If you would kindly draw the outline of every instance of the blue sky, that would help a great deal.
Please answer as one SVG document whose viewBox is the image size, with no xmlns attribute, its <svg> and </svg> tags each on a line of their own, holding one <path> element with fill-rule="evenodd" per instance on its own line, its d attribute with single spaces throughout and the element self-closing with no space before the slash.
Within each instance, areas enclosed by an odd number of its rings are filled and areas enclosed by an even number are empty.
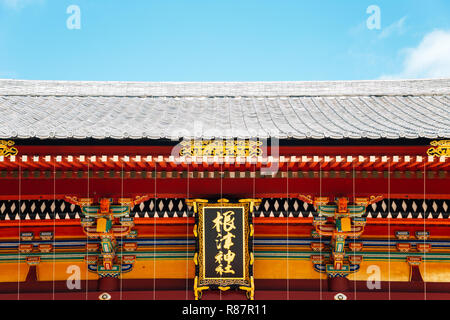
<svg viewBox="0 0 450 320">
<path fill-rule="evenodd" d="M 179 81 L 248 81 L 349 80 L 391 78 L 423 78 L 450 77 L 450 0 L 346 0 L 342 1 L 262 0 L 136 0 L 128 1 L 106 0 L 0 0 L 0 78 L 59 80 Z M 381 29 L 368 30 L 366 21 L 372 16 L 365 11 L 372 5 L 379 6 L 381 14 Z M 66 12 L 70 4 L 80 7 L 80 29 L 67 29 L 67 19 L 72 16 Z"/>
</svg>

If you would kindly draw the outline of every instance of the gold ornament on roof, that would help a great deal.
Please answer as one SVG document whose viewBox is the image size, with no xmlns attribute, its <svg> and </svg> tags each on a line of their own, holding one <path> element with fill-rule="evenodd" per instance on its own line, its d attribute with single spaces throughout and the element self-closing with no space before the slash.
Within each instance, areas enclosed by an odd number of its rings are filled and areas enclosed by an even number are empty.
<svg viewBox="0 0 450 320">
<path fill-rule="evenodd" d="M 262 141 L 248 140 L 223 140 L 220 139 L 216 140 L 193 140 L 183 141 L 180 143 L 181 147 L 179 154 L 181 156 L 212 156 L 227 157 L 225 156 L 234 157 L 253 157 L 262 156 L 263 152 L 262 147 Z"/>
<path fill-rule="evenodd" d="M 14 141 L 8 140 L 0 140 L 0 156 L 8 157 L 10 156 L 14 156 L 18 154 L 18 149 L 12 146 L 16 143 Z"/>
<path fill-rule="evenodd" d="M 438 141 L 433 141 L 429 144 L 434 147 L 427 150 L 427 154 L 430 156 L 445 157 L 450 157 L 450 140 L 442 140 Z"/>
</svg>

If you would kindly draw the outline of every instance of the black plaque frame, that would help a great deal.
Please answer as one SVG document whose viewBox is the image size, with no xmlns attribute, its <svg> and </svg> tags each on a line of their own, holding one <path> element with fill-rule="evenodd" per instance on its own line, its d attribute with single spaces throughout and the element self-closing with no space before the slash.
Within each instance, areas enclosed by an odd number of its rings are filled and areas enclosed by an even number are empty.
<svg viewBox="0 0 450 320">
<path fill-rule="evenodd" d="M 221 199 L 213 203 L 208 203 L 208 200 L 189 200 L 189 202 L 194 206 L 195 218 L 194 234 L 196 241 L 196 249 L 194 257 L 195 268 L 194 291 L 196 300 L 201 298 L 203 290 L 219 290 L 223 291 L 232 290 L 245 290 L 248 298 L 253 300 L 254 296 L 254 289 L 253 266 L 254 259 L 253 248 L 253 227 L 252 214 L 254 205 L 256 200 L 249 199 L 241 200 L 237 203 L 230 203 L 225 199 Z M 242 244 L 242 260 L 238 262 L 242 265 L 242 273 L 237 277 L 232 276 L 214 277 L 208 277 L 206 274 L 206 264 L 212 261 L 205 261 L 205 253 L 206 247 L 205 245 L 206 231 L 204 227 L 205 223 L 205 213 L 208 209 L 233 210 L 236 214 L 241 208 L 242 220 L 242 237 L 239 243 L 239 249 Z"/>
</svg>

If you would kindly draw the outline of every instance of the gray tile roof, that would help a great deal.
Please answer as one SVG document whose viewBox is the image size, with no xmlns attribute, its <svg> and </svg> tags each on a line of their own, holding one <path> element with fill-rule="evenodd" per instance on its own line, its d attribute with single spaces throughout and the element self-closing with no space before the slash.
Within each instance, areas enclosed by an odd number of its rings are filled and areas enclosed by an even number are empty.
<svg viewBox="0 0 450 320">
<path fill-rule="evenodd" d="M 450 79 L 435 80 L 344 81 L 339 82 L 283 82 L 227 83 L 85 82 L 17 80 L 0 80 L 0 138 L 95 138 L 173 139 L 186 138 L 233 138 L 271 137 L 304 139 L 309 138 L 357 139 L 364 138 L 450 138 Z"/>
</svg>

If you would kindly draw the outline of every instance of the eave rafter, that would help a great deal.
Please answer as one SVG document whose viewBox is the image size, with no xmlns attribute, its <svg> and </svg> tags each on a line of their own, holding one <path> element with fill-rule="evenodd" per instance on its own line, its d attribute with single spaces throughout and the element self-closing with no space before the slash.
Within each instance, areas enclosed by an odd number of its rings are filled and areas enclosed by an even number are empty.
<svg viewBox="0 0 450 320">
<path fill-rule="evenodd" d="M 7 170 L 16 170 L 20 167 L 24 170 L 36 170 L 40 171 L 53 170 L 76 170 L 85 171 L 89 170 L 98 171 L 151 171 L 155 170 L 160 171 L 182 171 L 189 168 L 193 171 L 251 171 L 276 165 L 280 171 L 424 171 L 446 171 L 450 166 L 450 158 L 442 157 L 410 155 L 396 156 L 380 156 L 376 155 L 366 156 L 337 155 L 333 156 L 310 156 L 248 157 L 179 157 L 159 155 L 154 156 L 144 155 L 25 155 L 12 157 L 0 157 L 0 169 Z"/>
</svg>

